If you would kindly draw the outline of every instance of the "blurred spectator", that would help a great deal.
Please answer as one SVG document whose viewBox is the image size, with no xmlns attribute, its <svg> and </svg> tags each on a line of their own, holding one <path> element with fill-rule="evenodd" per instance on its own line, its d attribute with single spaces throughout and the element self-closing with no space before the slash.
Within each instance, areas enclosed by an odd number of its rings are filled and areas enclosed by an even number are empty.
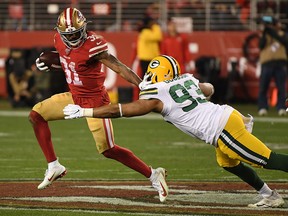
<svg viewBox="0 0 288 216">
<path fill-rule="evenodd" d="M 167 33 L 165 34 L 163 39 L 161 43 L 161 53 L 166 55 L 173 56 L 178 62 L 180 66 L 182 74 L 183 73 L 190 72 L 189 62 L 190 60 L 187 37 L 185 34 L 181 34 L 177 31 L 176 24 L 172 19 L 168 21 L 167 26 Z"/>
<path fill-rule="evenodd" d="M 148 17 L 149 17 L 153 19 L 154 20 L 158 20 L 160 17 L 160 7 L 158 3 L 154 2 L 154 3 L 149 4 L 147 8 L 146 7 L 145 16 Z"/>
<path fill-rule="evenodd" d="M 27 20 L 24 13 L 24 6 L 22 0 L 14 0 L 9 3 L 8 6 L 9 19 L 6 19 L 5 24 L 5 30 L 14 30 L 19 31 L 28 30 Z"/>
<path fill-rule="evenodd" d="M 277 2 L 274 0 L 266 0 L 262 1 L 257 1 L 257 9 L 258 15 L 262 16 L 265 15 L 269 15 L 273 16 L 276 13 L 277 9 Z"/>
<path fill-rule="evenodd" d="M 167 3 L 169 11 L 169 16 L 185 16 L 187 13 L 187 11 L 189 15 L 190 14 L 189 7 L 190 5 L 189 0 L 168 0 Z"/>
<path fill-rule="evenodd" d="M 211 6 L 211 30 L 218 31 L 236 30 L 237 31 L 242 30 L 245 28 L 244 27 L 240 21 L 236 14 L 232 13 L 233 9 L 235 5 L 234 1 L 214 1 Z"/>
<path fill-rule="evenodd" d="M 233 90 L 240 91 L 242 96 L 241 100 L 245 102 L 254 102 L 258 97 L 258 91 L 257 87 L 249 85 L 252 83 L 258 83 L 260 74 L 259 71 L 259 46 L 258 48 L 259 40 L 259 33 L 251 33 L 246 37 L 242 46 L 242 52 L 243 56 L 239 60 L 231 58 L 230 61 L 230 66 L 228 72 L 228 87 L 229 91 L 227 91 L 227 101 L 232 103 L 235 99 Z M 239 88 L 233 88 L 233 84 L 235 81 L 239 84 Z"/>
<path fill-rule="evenodd" d="M 203 1 L 201 0 L 190 0 L 191 13 L 193 22 L 193 30 L 198 31 L 196 30 L 201 30 L 201 31 L 205 30 L 205 13 L 206 7 Z"/>
<path fill-rule="evenodd" d="M 13 108 L 14 107 L 30 107 L 34 105 L 33 102 L 33 96 L 31 92 L 31 88 L 32 88 L 34 84 L 33 75 L 31 71 L 26 69 L 26 65 L 24 56 L 24 52 L 22 50 L 12 49 L 10 55 L 6 61 L 6 65 L 7 87 L 9 100 Z"/>
<path fill-rule="evenodd" d="M 236 7 L 238 8 L 239 12 L 239 18 L 242 24 L 245 25 L 247 24 L 250 14 L 250 0 L 236 0 Z"/>
<path fill-rule="evenodd" d="M 159 55 L 160 55 L 160 44 L 162 40 L 162 31 L 160 25 L 150 16 L 146 16 L 143 20 L 142 24 L 139 30 L 140 30 L 137 41 L 137 58 L 139 59 L 141 68 L 141 73 L 140 77 L 143 78 L 144 74 L 145 73 L 149 63 L 153 58 Z"/>
<path fill-rule="evenodd" d="M 263 16 L 260 21 L 260 25 L 262 32 L 259 44 L 260 52 L 260 63 L 261 65 L 260 86 L 258 101 L 258 107 L 259 111 L 258 113 L 260 116 L 267 115 L 268 111 L 268 103 L 267 94 L 271 80 L 274 78 L 278 93 L 277 96 L 277 109 L 279 115 L 286 115 L 285 107 L 286 93 L 287 65 L 288 39 L 287 35 L 285 33 L 282 29 L 281 22 L 271 16 Z"/>
<path fill-rule="evenodd" d="M 34 48 L 25 50 L 15 49 L 11 49 L 10 54 L 6 61 L 6 77 L 8 97 L 11 103 L 12 107 L 30 107 L 38 102 L 43 100 L 51 96 L 52 92 L 59 93 L 67 90 L 64 73 L 57 71 L 51 71 L 47 73 L 41 72 L 37 69 L 35 63 L 35 59 L 39 56 L 42 51 L 47 50 L 51 50 L 51 48 Z M 61 88 L 59 87 L 61 84 Z"/>
<path fill-rule="evenodd" d="M 179 0 L 177 1 L 173 0 L 169 0 L 168 2 L 167 0 L 168 12 L 168 16 L 171 17 L 191 17 L 193 21 L 193 30 L 205 30 L 205 4 L 203 1 L 199 0 Z"/>
</svg>

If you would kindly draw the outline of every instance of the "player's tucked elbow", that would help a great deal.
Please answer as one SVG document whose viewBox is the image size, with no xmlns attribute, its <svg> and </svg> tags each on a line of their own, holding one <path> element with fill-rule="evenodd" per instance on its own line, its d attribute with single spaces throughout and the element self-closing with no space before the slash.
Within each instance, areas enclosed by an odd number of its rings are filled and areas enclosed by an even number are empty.
<svg viewBox="0 0 288 216">
<path fill-rule="evenodd" d="M 205 97 L 210 98 L 214 93 L 214 86 L 210 83 L 200 83 L 199 86 L 201 90 L 205 96 Z"/>
</svg>

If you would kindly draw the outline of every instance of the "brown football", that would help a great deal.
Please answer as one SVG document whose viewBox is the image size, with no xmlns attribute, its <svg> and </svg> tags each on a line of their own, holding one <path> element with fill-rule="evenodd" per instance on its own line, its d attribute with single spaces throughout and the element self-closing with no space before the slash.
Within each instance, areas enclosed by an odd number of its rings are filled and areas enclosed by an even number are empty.
<svg viewBox="0 0 288 216">
<path fill-rule="evenodd" d="M 40 60 L 40 61 L 44 62 L 46 66 L 48 66 L 49 69 L 53 70 L 57 70 L 61 69 L 61 65 L 59 55 L 57 51 L 45 51 L 41 53 L 39 58 Z"/>
</svg>

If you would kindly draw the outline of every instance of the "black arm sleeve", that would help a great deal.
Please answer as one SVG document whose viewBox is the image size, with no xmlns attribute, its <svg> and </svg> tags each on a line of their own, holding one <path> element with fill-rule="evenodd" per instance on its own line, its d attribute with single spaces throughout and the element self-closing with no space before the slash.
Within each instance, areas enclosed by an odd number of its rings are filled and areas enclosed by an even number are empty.
<svg viewBox="0 0 288 216">
<path fill-rule="evenodd" d="M 266 26 L 266 30 L 265 28 L 267 34 L 268 34 L 272 37 L 279 41 L 280 43 L 286 47 L 288 47 L 288 36 L 285 34 L 282 36 L 279 35 L 277 31 L 271 28 L 267 27 Z"/>
<path fill-rule="evenodd" d="M 266 35 L 265 30 L 259 40 L 259 47 L 261 50 L 264 49 L 264 48 L 266 44 Z"/>
</svg>

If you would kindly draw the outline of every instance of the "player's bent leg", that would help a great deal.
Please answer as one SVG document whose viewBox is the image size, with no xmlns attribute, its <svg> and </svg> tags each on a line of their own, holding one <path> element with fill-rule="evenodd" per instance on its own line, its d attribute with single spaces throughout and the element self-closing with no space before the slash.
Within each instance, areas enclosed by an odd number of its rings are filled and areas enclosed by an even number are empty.
<svg viewBox="0 0 288 216">
<path fill-rule="evenodd" d="M 134 170 L 142 174 L 152 182 L 152 186 L 157 190 L 159 194 L 159 198 L 161 202 L 164 202 L 168 195 L 168 187 L 166 183 L 165 176 L 166 178 L 165 172 L 163 168 L 158 168 L 154 170 L 152 169 L 145 163 L 140 159 L 130 150 L 119 146 L 114 143 L 114 137 L 112 123 L 110 119 L 103 119 L 87 118 L 87 123 L 96 143 L 97 148 L 99 153 L 108 158 L 113 159 Z M 153 176 L 152 171 L 155 171 Z"/>
<path fill-rule="evenodd" d="M 116 160 L 121 163 L 130 168 L 142 174 L 151 181 L 153 187 L 155 188 L 159 195 L 159 199 L 162 203 L 163 202 L 165 201 L 168 195 L 168 187 L 166 181 L 166 176 L 167 171 L 163 168 L 159 168 L 155 169 L 151 168 L 148 166 L 141 160 L 133 154 L 133 152 L 128 149 L 115 145 L 114 147 L 103 152 L 103 155 L 108 158 Z"/>
<path fill-rule="evenodd" d="M 247 166 L 240 162 L 237 166 L 233 167 L 223 167 L 225 170 L 237 176 L 245 182 L 251 186 L 256 190 L 258 191 L 263 187 L 264 183 L 253 169 Z"/>
<path fill-rule="evenodd" d="M 142 174 L 146 177 L 149 178 L 151 174 L 151 170 L 150 167 L 137 157 L 136 157 L 134 153 L 128 149 L 115 145 L 114 140 L 113 128 L 112 123 L 110 119 L 103 119 L 87 118 L 88 125 L 91 132 L 94 138 L 98 152 L 104 155 L 105 157 L 116 160 L 136 171 Z"/>
<path fill-rule="evenodd" d="M 238 160 L 232 159 L 221 151 L 220 148 L 216 148 L 216 156 L 218 164 L 222 167 L 227 171 L 237 176 L 252 187 L 259 193 L 262 198 L 260 201 L 254 204 L 249 204 L 248 207 L 259 208 L 261 208 L 274 207 L 274 208 L 283 206 L 283 200 L 281 196 L 276 191 L 272 191 L 266 183 L 264 183 L 254 170 L 251 167 L 244 164 Z"/>
<path fill-rule="evenodd" d="M 37 140 L 48 163 L 56 160 L 57 158 L 55 153 L 54 150 L 51 138 L 51 133 L 49 128 L 48 123 L 40 114 L 33 110 L 32 110 L 29 115 L 29 120 L 31 123 Z"/>
<path fill-rule="evenodd" d="M 258 191 L 263 187 L 264 183 L 257 174 L 251 167 L 245 165 L 240 161 L 239 160 L 230 158 L 228 155 L 223 152 L 222 152 L 220 148 L 216 148 L 216 157 L 218 165 L 220 166 L 227 171 L 237 176 L 242 180 L 251 186 L 256 190 Z"/>
<path fill-rule="evenodd" d="M 53 96 L 43 101 L 36 104 L 33 108 L 29 115 L 29 119 L 32 124 L 35 135 L 43 153 L 48 163 L 48 168 L 46 171 L 44 179 L 37 189 L 43 189 L 47 187 L 52 184 L 52 182 L 62 177 L 67 173 L 66 168 L 59 163 L 56 156 L 53 146 L 51 136 L 51 132 L 49 128 L 48 121 L 60 119 L 64 119 L 63 109 L 66 105 L 70 103 L 74 103 L 72 97 L 70 93 L 62 93 Z"/>
</svg>

